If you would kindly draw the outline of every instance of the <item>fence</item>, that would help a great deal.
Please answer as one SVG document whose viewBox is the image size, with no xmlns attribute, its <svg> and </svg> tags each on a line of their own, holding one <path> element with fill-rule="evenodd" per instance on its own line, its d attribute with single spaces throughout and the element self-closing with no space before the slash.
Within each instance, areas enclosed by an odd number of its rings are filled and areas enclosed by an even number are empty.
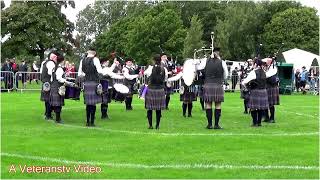
<svg viewBox="0 0 320 180">
<path fill-rule="evenodd" d="M 10 91 L 14 89 L 18 91 L 33 90 L 41 90 L 41 86 L 42 84 L 40 80 L 40 72 L 18 72 L 14 73 L 10 71 L 1 71 L 1 77 L 0 75 L 1 83 L 1 91 Z M 240 91 L 240 80 L 239 76 L 229 76 L 225 82 L 224 87 L 225 91 Z M 307 83 L 306 89 L 315 92 L 319 90 L 319 77 L 315 76 L 317 77 L 313 77 L 313 80 Z M 83 78 L 78 78 L 77 72 L 66 73 L 66 78 L 73 80 L 77 79 L 76 84 L 82 88 Z M 172 87 L 173 87 L 173 91 L 177 92 L 179 89 L 181 83 L 181 79 L 177 81 L 173 82 Z M 138 78 L 138 80 L 140 85 L 147 83 L 147 78 L 144 76 Z M 114 79 L 113 82 L 116 83 L 124 83 L 124 79 Z M 294 86 L 295 82 L 292 82 L 292 89 Z M 146 69 L 142 66 L 142 70 Z"/>
<path fill-rule="evenodd" d="M 15 83 L 14 73 L 10 71 L 1 71 L 0 75 L 1 83 L 1 91 L 8 91 L 13 90 L 14 86 L 15 88 L 14 81 Z"/>
</svg>

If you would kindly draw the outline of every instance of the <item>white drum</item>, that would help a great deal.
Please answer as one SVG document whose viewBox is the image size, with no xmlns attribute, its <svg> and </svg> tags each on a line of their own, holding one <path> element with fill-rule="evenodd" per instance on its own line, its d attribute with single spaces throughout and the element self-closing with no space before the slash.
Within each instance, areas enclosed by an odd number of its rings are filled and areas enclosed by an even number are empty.
<svg viewBox="0 0 320 180">
<path fill-rule="evenodd" d="M 113 86 L 116 91 L 120 93 L 125 94 L 129 93 L 129 88 L 126 86 L 125 85 L 116 83 L 117 84 L 113 84 L 115 85 Z"/>
</svg>

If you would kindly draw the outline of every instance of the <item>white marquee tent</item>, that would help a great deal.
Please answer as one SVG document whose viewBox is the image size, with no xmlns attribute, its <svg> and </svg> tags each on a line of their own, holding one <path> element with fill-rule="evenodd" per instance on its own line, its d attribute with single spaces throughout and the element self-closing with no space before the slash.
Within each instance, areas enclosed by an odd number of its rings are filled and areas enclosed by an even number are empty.
<svg viewBox="0 0 320 180">
<path fill-rule="evenodd" d="M 304 66 L 305 66 L 308 71 L 314 59 L 316 59 L 318 63 L 316 64 L 320 64 L 320 56 L 303 50 L 296 48 L 289 50 L 282 53 L 286 62 L 286 63 L 290 63 L 294 65 L 294 69 L 301 69 L 303 65 Z"/>
</svg>

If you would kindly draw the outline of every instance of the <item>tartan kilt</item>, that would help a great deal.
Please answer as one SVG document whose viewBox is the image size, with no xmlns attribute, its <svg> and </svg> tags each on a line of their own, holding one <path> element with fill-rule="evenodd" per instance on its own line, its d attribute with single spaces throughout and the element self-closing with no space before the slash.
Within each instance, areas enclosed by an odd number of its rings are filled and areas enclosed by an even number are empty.
<svg viewBox="0 0 320 180">
<path fill-rule="evenodd" d="M 269 107 L 268 98 L 267 90 L 265 89 L 252 89 L 254 90 L 250 90 L 250 96 L 248 104 L 248 107 L 251 109 L 257 109 L 261 110 L 270 108 Z"/>
<path fill-rule="evenodd" d="M 275 87 L 273 87 L 267 88 L 268 98 L 269 106 L 278 105 L 280 104 L 279 95 L 279 87 L 277 86 Z"/>
<path fill-rule="evenodd" d="M 108 91 L 104 91 L 102 95 L 102 103 L 105 104 L 110 103 L 112 98 L 112 94 L 110 93 L 112 93 L 112 89 L 108 89 Z"/>
<path fill-rule="evenodd" d="M 245 100 L 248 100 L 250 96 L 250 92 L 249 91 L 245 91 L 241 89 L 240 93 L 241 91 L 241 96 L 239 97 Z"/>
<path fill-rule="evenodd" d="M 193 101 L 197 101 L 197 96 L 195 92 L 185 92 L 182 94 L 180 94 L 180 101 L 185 102 L 189 102 L 189 103 Z"/>
<path fill-rule="evenodd" d="M 41 90 L 41 93 L 40 100 L 45 102 L 49 102 L 50 96 L 50 92 L 45 92 Z"/>
<path fill-rule="evenodd" d="M 210 83 L 205 83 L 203 87 L 203 96 L 204 102 L 224 102 L 224 92 L 222 84 Z"/>
<path fill-rule="evenodd" d="M 59 92 L 59 88 L 57 87 L 53 88 L 51 88 L 50 93 L 50 95 L 49 102 L 51 106 L 64 106 L 64 96 L 60 96 L 58 92 Z"/>
<path fill-rule="evenodd" d="M 84 82 L 84 94 L 83 92 L 84 100 L 84 104 L 89 105 L 95 105 L 102 102 L 102 97 L 97 94 L 96 92 L 96 88 L 98 84 L 97 82 L 91 81 L 88 81 Z"/>
<path fill-rule="evenodd" d="M 150 110 L 164 110 L 166 107 L 166 103 L 165 92 L 163 88 L 161 89 L 151 89 L 149 88 L 145 96 L 145 109 Z"/>
</svg>

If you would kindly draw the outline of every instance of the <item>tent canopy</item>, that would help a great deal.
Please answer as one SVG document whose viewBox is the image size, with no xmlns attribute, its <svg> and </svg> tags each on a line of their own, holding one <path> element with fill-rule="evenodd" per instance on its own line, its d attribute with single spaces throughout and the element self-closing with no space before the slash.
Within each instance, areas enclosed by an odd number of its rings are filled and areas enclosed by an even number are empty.
<svg viewBox="0 0 320 180">
<path fill-rule="evenodd" d="M 301 66 L 305 66 L 308 71 L 312 65 L 313 64 L 319 64 L 320 58 L 320 56 L 303 50 L 296 48 L 293 49 L 289 50 L 282 53 L 286 62 L 287 63 L 291 63 L 294 65 L 294 69 L 300 69 L 303 67 Z"/>
</svg>

